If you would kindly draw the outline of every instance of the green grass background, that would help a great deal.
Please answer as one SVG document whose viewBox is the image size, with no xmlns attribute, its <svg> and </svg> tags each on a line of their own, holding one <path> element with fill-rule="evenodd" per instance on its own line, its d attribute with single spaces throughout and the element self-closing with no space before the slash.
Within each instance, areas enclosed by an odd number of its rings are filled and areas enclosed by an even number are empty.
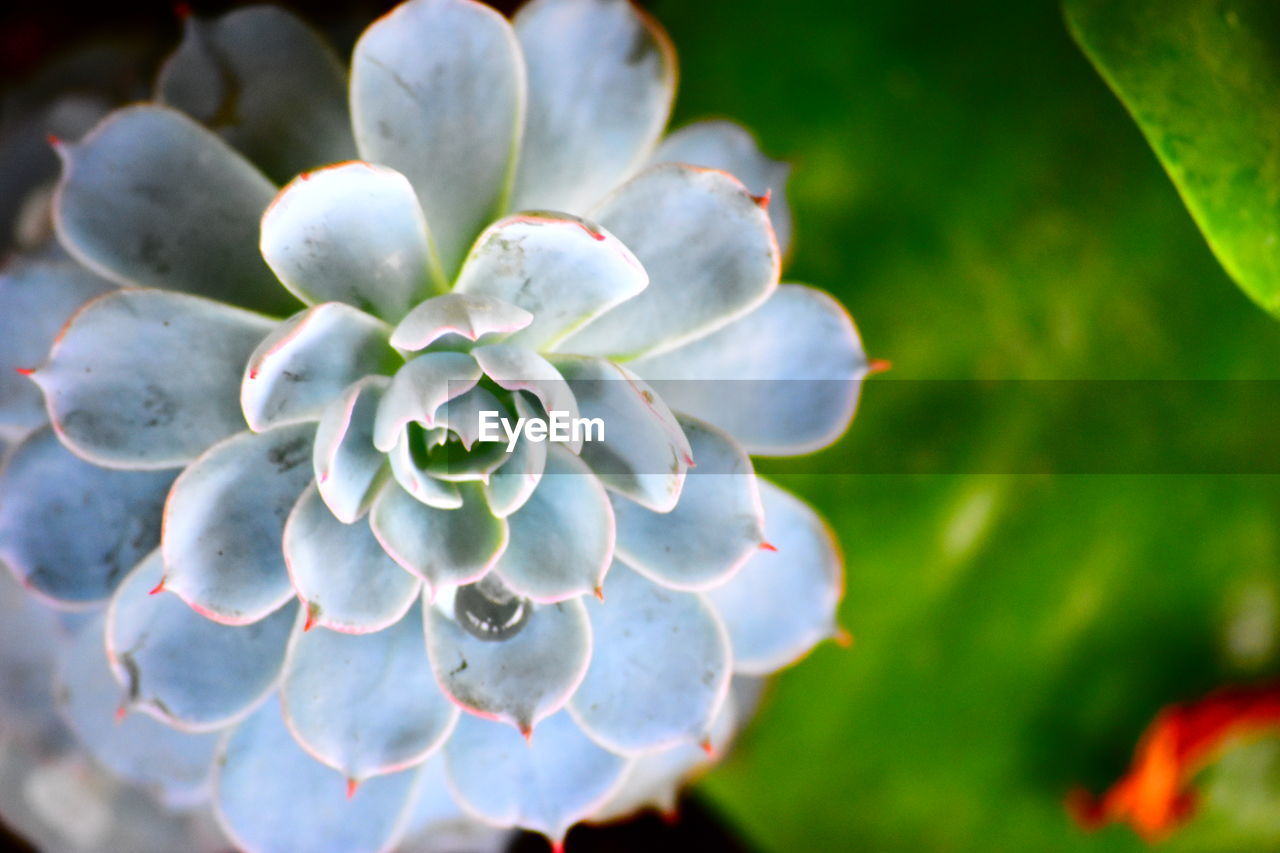
<svg viewBox="0 0 1280 853">
<path fill-rule="evenodd" d="M 1099 790 L 1122 773 L 1138 735 L 1158 709 L 1224 683 L 1274 675 L 1280 591 L 1280 479 L 1265 476 L 1115 475 L 832 475 L 802 461 L 761 466 L 814 504 L 832 523 L 846 552 L 848 585 L 841 618 L 858 640 L 849 651 L 827 644 L 780 677 L 731 759 L 704 780 L 700 790 L 754 846 L 773 851 L 1140 850 L 1145 846 L 1123 827 L 1086 837 L 1064 816 L 1061 797 L 1076 783 Z M 852 310 L 872 356 L 893 360 L 893 373 L 870 382 L 851 433 L 823 462 L 823 469 L 933 441 L 950 405 L 927 384 L 886 386 L 911 379 L 1272 379 L 1280 377 L 1280 326 L 1248 301 L 1217 265 L 1136 127 L 1071 41 L 1052 0 L 868 3 L 843 0 L 660 0 L 651 6 L 678 46 L 682 72 L 677 121 L 715 114 L 737 117 L 756 132 L 768 152 L 796 163 L 790 190 L 798 234 L 786 278 L 827 287 Z M 1202 817 L 1168 846 L 1176 850 L 1280 849 L 1280 760 L 1266 744 L 1232 756 L 1205 779 Z M 976 466 L 1016 465 L 1032 436 L 1058 428 L 1051 415 L 1013 402 L 967 416 L 951 447 Z M 1180 428 L 1177 418 L 1148 425 L 1155 435 Z"/>
</svg>

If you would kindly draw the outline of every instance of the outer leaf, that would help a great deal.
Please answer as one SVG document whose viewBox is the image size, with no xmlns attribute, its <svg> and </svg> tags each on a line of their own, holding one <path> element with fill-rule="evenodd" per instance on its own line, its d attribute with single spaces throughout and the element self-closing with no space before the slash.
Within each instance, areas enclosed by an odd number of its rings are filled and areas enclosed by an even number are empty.
<svg viewBox="0 0 1280 853">
<path fill-rule="evenodd" d="M 357 144 L 364 159 L 392 166 L 407 176 L 421 201 L 444 277 L 451 279 L 474 237 L 503 202 L 523 121 L 525 82 L 519 47 L 509 25 L 499 13 L 471 0 L 409 0 L 369 27 L 357 43 L 352 63 L 351 106 Z"/>
<path fill-rule="evenodd" d="M 737 179 L 724 173 L 698 169 L 681 164 L 662 164 L 650 167 L 612 193 L 591 215 L 635 253 L 649 275 L 650 285 L 645 290 L 571 336 L 557 347 L 562 352 L 627 357 L 668 349 L 717 329 L 761 303 L 777 285 L 780 256 L 768 215 Z"/>
<path fill-rule="evenodd" d="M 498 641 L 481 639 L 460 627 L 454 617 L 432 607 L 426 611 L 426 637 L 432 666 L 442 687 L 456 703 L 471 713 L 509 723 L 531 737 L 536 724 L 563 707 L 582 680 L 592 654 L 592 636 L 586 609 L 579 599 L 565 602 L 534 607 L 522 629 L 512 637 Z"/>
<path fill-rule="evenodd" d="M 841 558 L 833 536 L 820 517 L 802 501 L 766 481 L 760 481 L 765 517 L 765 531 L 777 551 L 759 551 L 728 582 L 705 593 L 727 628 L 733 649 L 734 672 L 751 675 L 768 673 L 801 658 L 815 643 L 836 633 L 835 612 L 844 588 Z"/>
<path fill-rule="evenodd" d="M 45 597 L 64 604 L 81 605 L 106 600 L 125 574 L 159 542 L 161 513 L 174 473 L 170 471 L 143 472 L 117 471 L 88 464 L 68 451 L 48 427 L 32 433 L 13 453 L 0 474 L 0 558 L 27 587 Z"/>
<path fill-rule="evenodd" d="M 599 482 L 582 461 L 560 446 L 549 446 L 545 471 L 534 492 L 520 509 L 506 518 L 510 528 L 510 543 L 495 568 L 509 588 L 522 595 L 543 602 L 560 601 L 594 591 L 601 584 L 612 560 L 615 537 L 615 524 L 607 496 Z"/>
<path fill-rule="evenodd" d="M 171 725 L 200 732 L 220 728 L 247 715 L 276 684 L 283 664 L 286 645 L 297 615 L 297 607 L 283 608 L 254 625 L 231 627 L 203 617 L 174 596 L 154 594 L 165 572 L 158 551 L 138 565 L 113 597 L 107 618 L 106 631 L 107 650 L 125 693 L 121 704 L 141 709 Z"/>
<path fill-rule="evenodd" d="M 290 13 L 271 5 L 238 9 L 210 22 L 193 16 L 186 20 L 182 44 L 163 66 L 157 84 L 157 98 L 185 112 L 210 127 L 276 181 L 283 183 L 305 169 L 355 157 L 346 100 L 346 83 L 343 65 L 322 38 Z"/>
<path fill-rule="evenodd" d="M 239 396 L 245 420 L 255 432 L 285 424 L 319 419 L 325 407 L 340 396 L 348 385 L 366 375 L 391 370 L 398 359 L 388 344 L 389 327 L 375 318 L 339 301 L 315 306 L 278 325 L 256 348 L 245 367 Z"/>
<path fill-rule="evenodd" d="M 488 821 L 502 825 L 518 824 L 546 834 L 559 840 L 570 826 L 607 800 L 619 784 L 626 767 L 626 760 L 601 748 L 584 735 L 565 711 L 547 719 L 529 744 L 510 726 L 464 714 L 445 748 L 446 768 L 454 791 L 464 806 Z"/>
<path fill-rule="evenodd" d="M 65 262 L 42 262 L 11 263 L 0 275 L 0 317 L 6 318 L 5 333 L 0 336 L 0 431 L 26 431 L 43 424 L 47 417 L 39 389 L 18 371 L 34 368 L 44 361 L 56 334 L 75 311 L 88 300 L 114 288 L 114 284 L 76 264 Z"/>
<path fill-rule="evenodd" d="M 205 795 L 219 738 L 214 734 L 196 734 L 180 731 L 145 714 L 118 715 L 129 700 L 112 674 L 103 640 L 104 618 L 100 613 L 81 626 L 72 640 L 63 650 L 57 673 L 55 690 L 63 715 L 80 740 L 87 745 L 94 757 L 115 773 L 134 783 L 157 789 L 169 801 L 175 803 L 198 803 Z"/>
<path fill-rule="evenodd" d="M 351 797 L 346 796 L 346 785 L 339 775 L 304 752 L 285 725 L 278 700 L 272 699 L 244 722 L 232 734 L 220 752 L 214 794 L 218 819 L 238 848 L 255 852 L 287 850 L 311 853 L 371 853 L 392 849 L 404 829 L 413 803 L 417 774 L 411 770 L 370 779 Z"/>
<path fill-rule="evenodd" d="M 1274 96 L 1280 85 L 1280 65 L 1276 58 L 1274 5 L 1266 0 L 1245 0 L 1225 6 L 1213 0 L 1190 0 L 1173 4 L 1151 0 L 1066 0 L 1067 17 L 1074 36 L 1132 114 L 1164 166 L 1219 261 L 1253 301 L 1280 317 L 1280 258 L 1274 239 L 1280 228 L 1280 207 L 1275 200 L 1280 182 L 1280 151 L 1274 143 L 1280 130 L 1280 104 Z"/>
<path fill-rule="evenodd" d="M 755 475 L 746 453 L 730 436 L 704 422 L 683 416 L 679 422 L 688 439 L 698 466 L 686 477 L 678 504 L 668 513 L 655 513 L 625 498 L 611 499 L 618 526 L 617 557 L 636 570 L 664 586 L 686 590 L 711 588 L 729 578 L 763 543 L 764 514 Z"/>
<path fill-rule="evenodd" d="M 675 91 L 676 57 L 669 40 L 658 24 L 630 3 L 607 0 L 536 0 L 521 8 L 514 25 L 527 63 L 529 82 L 528 114 L 514 196 L 514 207 L 581 212 L 618 184 L 643 161 L 665 125 Z"/>
<path fill-rule="evenodd" d="M 297 308 L 293 298 L 280 287 L 258 253 L 258 222 L 276 190 L 260 172 L 216 137 L 177 111 L 153 105 L 127 107 L 111 114 L 81 142 L 61 149 L 65 167 L 55 201 L 55 223 L 60 242 L 88 267 L 120 283 L 182 290 L 281 315 Z"/>
<path fill-rule="evenodd" d="M 757 197 L 769 195 L 768 210 L 780 248 L 785 256 L 790 245 L 791 229 L 791 212 L 786 199 L 786 184 L 791 165 L 765 157 L 750 131 L 734 122 L 725 120 L 703 120 L 685 126 L 665 138 L 651 157 L 650 163 L 681 162 L 696 166 L 721 170 L 734 175 Z"/>
<path fill-rule="evenodd" d="M 696 741 L 710 732 L 712 719 L 727 695 L 733 660 L 727 633 L 710 605 L 698 594 L 669 591 L 624 567 L 614 565 L 605 584 L 603 601 L 590 603 L 588 609 L 596 645 L 587 674 L 568 706 L 576 721 L 594 739 L 614 752 L 634 754 L 671 746 L 682 741 Z"/>
<path fill-rule="evenodd" d="M 381 631 L 401 619 L 417 597 L 421 585 L 418 579 L 400 567 L 387 555 L 366 524 L 345 524 L 333 516 L 313 485 L 304 491 L 291 513 L 284 528 L 283 551 L 291 582 L 308 614 L 308 625 L 318 624 L 336 631 L 359 634 Z"/>
<path fill-rule="evenodd" d="M 292 641 L 281 697 L 287 723 L 302 745 L 320 760 L 357 782 L 419 764 L 443 742 L 453 727 L 459 711 L 441 692 L 426 664 L 421 616 L 415 612 L 375 635 L 353 636 L 325 630 L 297 631 Z"/>
<path fill-rule="evenodd" d="M 257 622 L 285 604 L 293 595 L 280 546 L 286 517 L 310 481 L 314 426 L 297 424 L 258 434 L 243 432 L 213 447 L 183 472 L 173 486 L 166 503 L 162 541 L 166 587 L 209 618 L 232 626 Z"/>
<path fill-rule="evenodd" d="M 662 355 L 638 360 L 629 366 L 652 383 L 665 402 L 678 411 L 694 415 L 727 431 L 753 454 L 788 455 L 811 452 L 835 441 L 847 428 L 855 412 L 868 364 L 857 330 L 845 309 L 828 294 L 805 285 L 783 284 L 758 309 L 713 333 Z"/>
<path fill-rule="evenodd" d="M 287 288 L 306 303 L 340 301 L 392 322 L 398 322 L 413 305 L 443 285 L 430 268 L 427 225 L 417 198 L 406 177 L 393 170 L 360 162 L 347 162 L 302 174 L 281 191 L 262 218 L 261 250 L 264 258 Z"/>
<path fill-rule="evenodd" d="M 511 341 L 537 351 L 547 351 L 565 336 L 616 305 L 636 295 L 646 287 L 649 278 L 638 260 L 617 238 L 584 220 L 564 214 L 522 213 L 491 225 L 478 239 L 460 273 L 456 288 L 458 292 L 487 295 L 509 302 L 533 313 L 532 323 L 512 336 Z"/>
<path fill-rule="evenodd" d="M 32 376 L 45 393 L 51 419 L 65 441 L 81 455 L 99 464 L 124 468 L 164 468 L 187 464 L 211 444 L 244 428 L 236 389 L 250 352 L 272 326 L 264 317 L 198 297 L 159 290 L 126 289 L 106 294 L 79 310 L 56 342 L 48 362 Z"/>
</svg>

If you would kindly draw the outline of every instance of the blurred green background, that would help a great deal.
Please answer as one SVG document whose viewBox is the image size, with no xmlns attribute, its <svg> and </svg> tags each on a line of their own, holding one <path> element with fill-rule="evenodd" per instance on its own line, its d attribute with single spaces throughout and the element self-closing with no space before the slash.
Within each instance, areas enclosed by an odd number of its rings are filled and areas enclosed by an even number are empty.
<svg viewBox="0 0 1280 853">
<path fill-rule="evenodd" d="M 848 585 L 841 618 L 858 640 L 848 651 L 828 643 L 779 679 L 731 759 L 702 782 L 700 791 L 753 843 L 767 850 L 1135 850 L 1147 847 L 1123 826 L 1086 836 L 1067 818 L 1061 799 L 1077 783 L 1098 792 L 1123 774 L 1139 734 L 1160 708 L 1223 684 L 1276 674 L 1280 483 L 1270 476 L 1108 475 L 833 475 L 840 464 L 933 442 L 954 401 L 915 379 L 1274 379 L 1280 376 L 1280 326 L 1251 304 L 1219 268 L 1134 123 L 1072 42 L 1053 0 L 966 3 L 737 0 L 659 0 L 651 5 L 678 45 L 682 72 L 677 122 L 716 113 L 736 117 L 755 130 L 768 153 L 796 163 L 790 190 L 798 235 L 787 278 L 827 287 L 851 309 L 872 355 L 893 360 L 893 372 L 869 382 L 851 434 L 820 463 L 768 461 L 760 468 L 814 503 L 836 529 L 846 554 Z M 1280 849 L 1280 765 L 1274 743 L 1236 752 L 1206 775 L 1199 819 L 1165 846 L 1172 850 Z M 995 470 L 1015 469 L 1031 435 L 1055 429 L 1051 413 L 1024 410 L 1014 402 L 967 416 L 950 441 L 954 455 Z M 1213 414 L 1225 423 L 1248 414 L 1228 407 Z M 1180 429 L 1177 419 L 1150 425 L 1153 434 Z"/>
</svg>

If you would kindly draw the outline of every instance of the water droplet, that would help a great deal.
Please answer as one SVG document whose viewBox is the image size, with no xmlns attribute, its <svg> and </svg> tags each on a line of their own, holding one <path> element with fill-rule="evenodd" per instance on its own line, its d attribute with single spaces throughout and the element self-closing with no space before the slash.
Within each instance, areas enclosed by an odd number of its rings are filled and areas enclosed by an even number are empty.
<svg viewBox="0 0 1280 853">
<path fill-rule="evenodd" d="M 455 619 L 462 627 L 478 639 L 490 641 L 505 640 L 519 633 L 527 623 L 531 610 L 529 603 L 508 590 L 495 576 L 489 575 L 477 583 L 458 588 L 454 602 Z"/>
</svg>

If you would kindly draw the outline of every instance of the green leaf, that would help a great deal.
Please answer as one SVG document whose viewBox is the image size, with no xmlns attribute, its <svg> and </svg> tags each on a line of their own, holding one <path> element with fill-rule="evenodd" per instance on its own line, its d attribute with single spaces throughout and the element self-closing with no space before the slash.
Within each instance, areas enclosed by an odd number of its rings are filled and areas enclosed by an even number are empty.
<svg viewBox="0 0 1280 853">
<path fill-rule="evenodd" d="M 1162 0 L 1065 0 L 1067 19 L 1078 42 L 1134 117 L 1166 169 L 1219 261 L 1247 294 L 1270 313 L 1280 315 L 1280 103 L 1280 6 L 1269 0 L 1189 0 L 1173 3 Z"/>
</svg>

